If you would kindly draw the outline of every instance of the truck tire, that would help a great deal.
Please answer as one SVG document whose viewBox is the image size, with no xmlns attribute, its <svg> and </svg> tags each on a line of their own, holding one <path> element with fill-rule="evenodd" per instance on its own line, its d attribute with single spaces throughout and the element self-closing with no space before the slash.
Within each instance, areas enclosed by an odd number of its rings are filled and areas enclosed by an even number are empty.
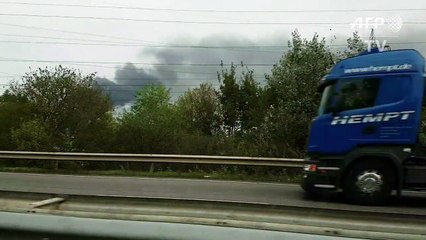
<svg viewBox="0 0 426 240">
<path fill-rule="evenodd" d="M 395 175 L 392 167 L 382 162 L 371 160 L 370 162 L 367 160 L 355 164 L 344 179 L 343 186 L 343 191 L 346 198 L 352 203 L 364 205 L 382 205 L 386 203 L 392 192 L 395 180 Z"/>
</svg>

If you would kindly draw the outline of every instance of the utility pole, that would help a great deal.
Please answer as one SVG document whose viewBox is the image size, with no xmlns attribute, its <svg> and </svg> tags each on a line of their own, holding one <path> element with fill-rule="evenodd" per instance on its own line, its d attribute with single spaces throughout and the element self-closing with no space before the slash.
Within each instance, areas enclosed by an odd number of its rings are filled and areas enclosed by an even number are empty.
<svg viewBox="0 0 426 240">
<path fill-rule="evenodd" d="M 370 52 L 371 48 L 378 48 L 378 43 L 380 44 L 378 40 L 377 42 L 375 35 L 374 30 L 372 27 L 369 38 L 368 42 L 369 44 L 368 48 Z M 386 45 L 386 40 L 384 40 L 383 43 L 384 46 L 382 47 L 380 51 L 390 51 L 391 49 L 391 48 L 387 43 Z"/>
<path fill-rule="evenodd" d="M 370 34 L 369 39 L 370 45 L 371 43 L 371 48 L 377 48 L 376 40 L 374 32 L 374 28 L 372 28 Z"/>
</svg>

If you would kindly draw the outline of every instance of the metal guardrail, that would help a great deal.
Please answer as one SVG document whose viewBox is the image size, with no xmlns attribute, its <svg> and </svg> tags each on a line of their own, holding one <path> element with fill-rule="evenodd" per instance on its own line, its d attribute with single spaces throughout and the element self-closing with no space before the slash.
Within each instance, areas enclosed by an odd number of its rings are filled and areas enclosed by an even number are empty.
<svg viewBox="0 0 426 240">
<path fill-rule="evenodd" d="M 36 152 L 14 151 L 0 151 L 0 159 L 12 159 L 54 161 L 94 161 L 117 162 L 137 162 L 160 163 L 176 163 L 199 164 L 239 165 L 258 166 L 292 167 L 297 168 L 302 167 L 303 163 L 303 159 L 279 158 L 253 157 L 225 156 L 192 155 L 180 155 L 158 154 L 135 154 L 101 153 L 88 153 L 66 152 Z"/>
</svg>

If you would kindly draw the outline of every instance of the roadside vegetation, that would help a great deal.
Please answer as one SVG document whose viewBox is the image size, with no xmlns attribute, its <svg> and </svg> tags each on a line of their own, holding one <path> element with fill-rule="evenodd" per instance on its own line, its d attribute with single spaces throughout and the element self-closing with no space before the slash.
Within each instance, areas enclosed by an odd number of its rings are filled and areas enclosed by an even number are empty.
<svg viewBox="0 0 426 240">
<path fill-rule="evenodd" d="M 136 101 L 131 110 L 118 117 L 113 115 L 113 107 L 108 96 L 96 82 L 94 74 L 84 75 L 77 70 L 59 66 L 52 68 L 41 68 L 29 72 L 20 80 L 11 84 L 0 98 L 0 150 L 129 153 L 226 155 L 303 158 L 310 120 L 315 116 L 320 95 L 315 91 L 319 81 L 338 60 L 357 54 L 366 47 L 356 32 L 347 41 L 347 48 L 339 51 L 328 46 L 324 38 L 315 35 L 309 40 L 302 38 L 296 30 L 280 61 L 271 67 L 271 73 L 266 76 L 266 84 L 256 81 L 253 70 L 241 65 L 224 66 L 218 74 L 219 88 L 214 88 L 211 84 L 203 83 L 194 89 L 189 89 L 173 103 L 169 89 L 160 84 L 146 86 L 137 93 Z M 4 171 L 28 171 L 149 176 L 194 177 L 224 179 L 281 181 L 295 181 L 298 177 L 284 169 L 271 168 L 175 165 L 156 164 L 153 170 L 149 164 L 116 164 L 97 162 L 77 162 L 7 161 L 0 169 Z"/>
</svg>

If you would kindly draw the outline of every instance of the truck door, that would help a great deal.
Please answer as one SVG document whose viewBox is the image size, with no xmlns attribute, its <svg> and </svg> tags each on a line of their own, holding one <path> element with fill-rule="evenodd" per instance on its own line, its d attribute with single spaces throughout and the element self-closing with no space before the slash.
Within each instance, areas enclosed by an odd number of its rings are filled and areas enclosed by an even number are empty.
<svg viewBox="0 0 426 240">
<path fill-rule="evenodd" d="M 341 79 L 337 85 L 338 96 L 335 103 L 336 113 L 330 125 L 337 127 L 330 131 L 336 139 L 340 139 L 339 147 L 342 151 L 347 151 L 358 145 L 391 144 L 403 144 L 408 143 L 412 140 L 416 111 L 412 92 L 412 79 L 408 76 L 395 76 L 388 75 L 378 77 Z"/>
<path fill-rule="evenodd" d="M 351 142 L 366 141 L 371 141 L 379 138 L 379 134 L 380 122 L 375 120 L 379 120 L 380 116 L 376 116 L 379 113 L 375 107 L 381 81 L 381 78 L 359 78 L 357 79 L 344 79 L 340 80 L 338 85 L 339 91 L 339 95 L 337 99 L 335 108 L 337 113 L 331 124 L 332 125 L 344 125 L 341 132 L 340 130 L 335 134 L 338 134 L 337 139 L 342 139 L 346 140 L 348 145 L 352 145 Z M 369 121 L 365 122 L 364 121 L 367 116 Z"/>
</svg>

